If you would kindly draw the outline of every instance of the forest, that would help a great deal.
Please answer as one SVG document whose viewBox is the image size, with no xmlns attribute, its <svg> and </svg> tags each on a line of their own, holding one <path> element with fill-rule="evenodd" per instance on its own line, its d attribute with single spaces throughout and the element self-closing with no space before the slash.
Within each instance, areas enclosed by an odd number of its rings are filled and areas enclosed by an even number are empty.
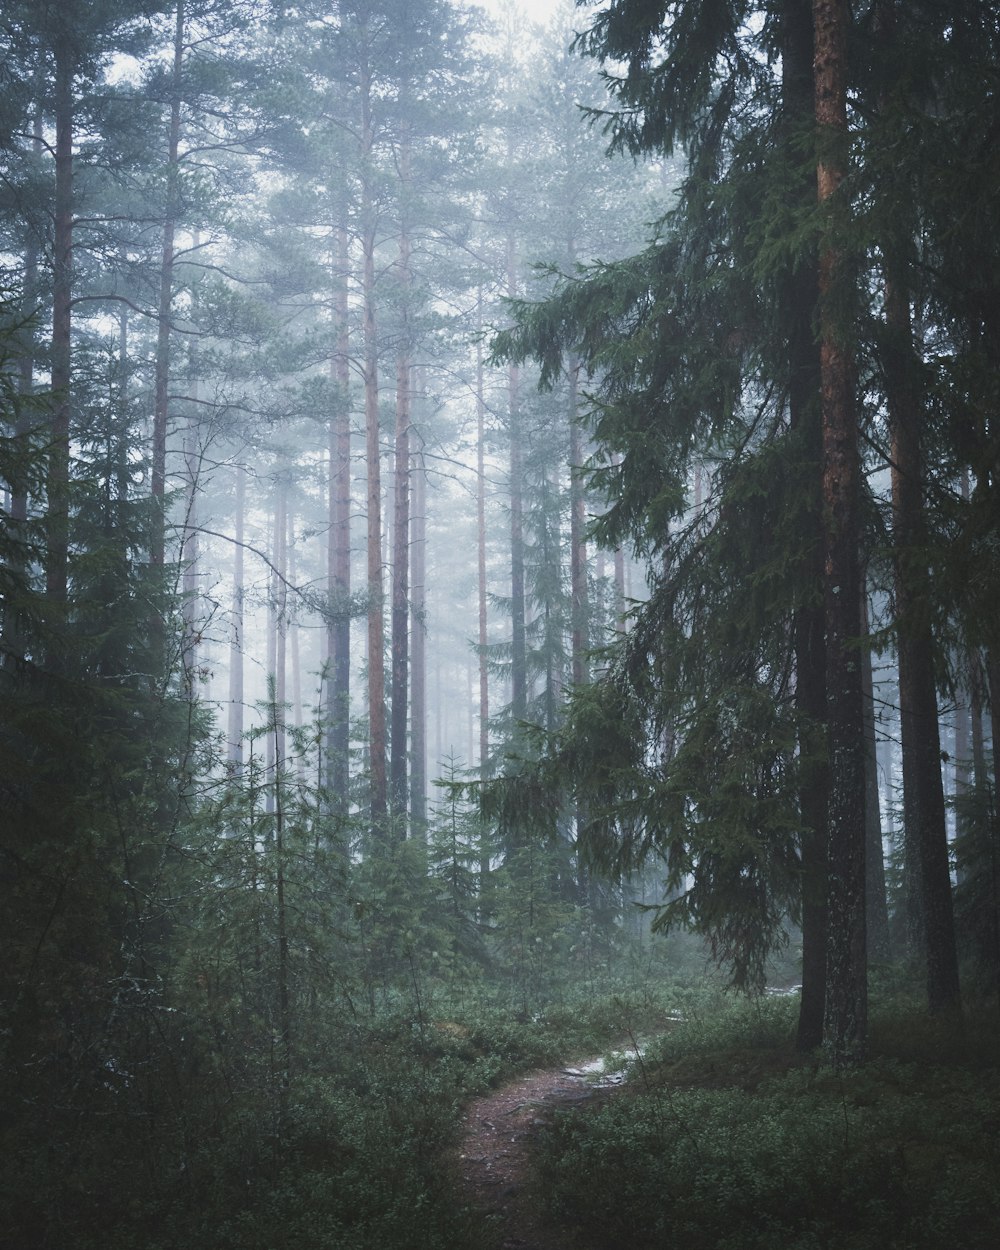
<svg viewBox="0 0 1000 1250">
<path fill-rule="evenodd" d="M 1000 723 L 1000 10 L 974 0 L 0 0 L 0 1144 L 0 1246 L 5 1250 L 649 1250 L 991 1250 L 1000 1240 L 1000 826 L 994 746 Z"/>
</svg>

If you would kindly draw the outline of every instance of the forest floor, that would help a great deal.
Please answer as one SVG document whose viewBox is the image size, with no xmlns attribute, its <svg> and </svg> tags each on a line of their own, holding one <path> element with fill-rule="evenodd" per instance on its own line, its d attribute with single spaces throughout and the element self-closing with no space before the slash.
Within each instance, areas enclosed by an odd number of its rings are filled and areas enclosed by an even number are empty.
<svg viewBox="0 0 1000 1250">
<path fill-rule="evenodd" d="M 547 1220 L 533 1182 L 531 1160 L 532 1140 L 554 1112 L 609 1097 L 623 1084 L 621 1073 L 603 1074 L 602 1060 L 596 1059 L 526 1074 L 471 1103 L 465 1111 L 458 1165 L 467 1202 L 484 1217 L 499 1250 L 572 1250 L 580 1245 L 579 1232 L 564 1232 Z"/>
</svg>

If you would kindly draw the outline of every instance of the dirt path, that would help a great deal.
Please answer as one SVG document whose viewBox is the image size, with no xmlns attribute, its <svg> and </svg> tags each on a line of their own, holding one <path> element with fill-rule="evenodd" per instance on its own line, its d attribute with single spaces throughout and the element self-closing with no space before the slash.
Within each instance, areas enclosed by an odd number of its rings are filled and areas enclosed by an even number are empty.
<svg viewBox="0 0 1000 1250">
<path fill-rule="evenodd" d="M 583 1074 L 583 1068 L 572 1065 L 528 1074 L 471 1103 L 466 1112 L 458 1163 L 469 1202 L 484 1214 L 496 1235 L 495 1245 L 503 1250 L 571 1250 L 572 1244 L 541 1220 L 530 1184 L 530 1141 L 554 1109 L 580 1104 L 608 1091 L 600 1090 Z"/>
</svg>

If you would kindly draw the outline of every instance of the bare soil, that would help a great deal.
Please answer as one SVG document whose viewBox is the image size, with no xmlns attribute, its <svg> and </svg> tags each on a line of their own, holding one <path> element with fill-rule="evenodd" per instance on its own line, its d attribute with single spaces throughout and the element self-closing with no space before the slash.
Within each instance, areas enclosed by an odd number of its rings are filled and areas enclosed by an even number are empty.
<svg viewBox="0 0 1000 1250">
<path fill-rule="evenodd" d="M 614 1092 L 598 1088 L 577 1072 L 575 1065 L 559 1068 L 530 1073 L 471 1103 L 466 1111 L 458 1161 L 459 1173 L 470 1205 L 485 1216 L 499 1250 L 572 1250 L 579 1245 L 579 1237 L 553 1226 L 543 1218 L 531 1171 L 531 1141 L 555 1109 L 573 1107 Z"/>
</svg>

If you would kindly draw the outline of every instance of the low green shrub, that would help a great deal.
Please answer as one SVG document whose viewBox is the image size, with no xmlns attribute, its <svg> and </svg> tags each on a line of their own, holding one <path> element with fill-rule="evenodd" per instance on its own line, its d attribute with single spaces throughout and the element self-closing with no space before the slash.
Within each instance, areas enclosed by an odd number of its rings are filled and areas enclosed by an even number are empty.
<svg viewBox="0 0 1000 1250">
<path fill-rule="evenodd" d="M 644 1081 L 588 1114 L 562 1114 L 541 1134 L 538 1145 L 538 1185 L 554 1218 L 580 1226 L 580 1245 L 684 1246 L 687 1250 L 937 1250 L 944 1245 L 980 1250 L 1000 1244 L 1000 1078 L 995 1065 L 964 1067 L 962 1050 L 938 1051 L 937 1065 L 881 1056 L 853 1074 L 841 1075 L 814 1063 L 790 1068 L 794 1004 L 778 999 L 755 1004 L 729 1004 L 717 1015 L 680 1024 L 646 1053 Z M 759 1057 L 754 1081 L 747 1081 L 746 1055 L 753 1050 Z M 925 1021 L 924 1033 L 936 1035 L 939 1025 Z M 909 1050 L 921 1049 L 914 1039 L 910 1023 Z"/>
</svg>

